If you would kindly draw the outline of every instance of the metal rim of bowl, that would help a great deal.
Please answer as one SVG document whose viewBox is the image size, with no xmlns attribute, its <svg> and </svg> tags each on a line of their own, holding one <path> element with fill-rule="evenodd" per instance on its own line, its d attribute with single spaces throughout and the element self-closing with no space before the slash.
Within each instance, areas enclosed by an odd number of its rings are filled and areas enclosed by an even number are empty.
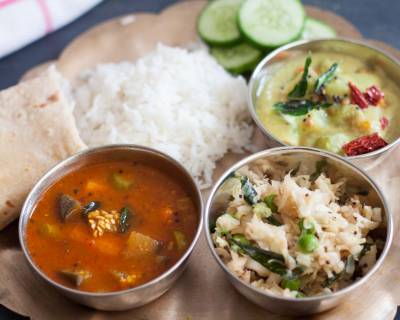
<svg viewBox="0 0 400 320">
<path fill-rule="evenodd" d="M 211 251 L 214 258 L 229 278 L 233 277 L 243 285 L 249 289 L 269 298 L 291 302 L 311 301 L 316 302 L 321 301 L 327 298 L 339 298 L 363 285 L 379 269 L 386 257 L 391 247 L 393 236 L 393 217 L 390 211 L 385 197 L 380 188 L 367 173 L 342 157 L 333 153 L 314 148 L 304 147 L 279 147 L 264 150 L 251 155 L 241 160 L 233 165 L 223 173 L 213 187 L 211 191 L 205 208 L 204 221 L 203 225 L 207 241 L 208 246 Z M 233 172 L 245 165 L 263 157 L 270 155 L 278 154 L 285 151 L 302 152 L 314 154 L 326 157 L 332 159 L 336 162 L 340 162 L 360 175 L 375 189 L 383 205 L 385 211 L 387 223 L 385 245 L 378 259 L 368 273 L 348 286 L 333 293 L 319 296 L 315 296 L 300 298 L 291 298 L 274 295 L 255 287 L 250 284 L 245 282 L 229 270 L 216 252 L 214 244 L 211 238 L 211 233 L 209 227 L 209 223 L 210 211 L 214 196 L 225 179 Z"/>
<path fill-rule="evenodd" d="M 360 40 L 356 40 L 344 37 L 339 37 L 335 38 L 323 38 L 311 40 L 299 40 L 288 44 L 278 48 L 273 51 L 260 61 L 254 70 L 250 78 L 248 89 L 247 103 L 249 111 L 253 120 L 264 135 L 272 140 L 281 146 L 292 146 L 281 141 L 269 132 L 259 118 L 256 111 L 256 102 L 253 98 L 253 91 L 257 77 L 269 61 L 280 53 L 287 50 L 297 48 L 310 43 L 327 42 L 336 41 L 348 43 L 348 44 L 366 48 L 376 52 L 390 60 L 400 68 L 400 60 L 395 57 L 386 51 L 364 42 Z M 344 158 L 351 160 L 370 158 L 385 152 L 400 143 L 400 135 L 398 138 L 384 147 L 368 153 L 354 156 L 341 156 Z M 323 151 L 323 149 L 317 149 Z"/>
<path fill-rule="evenodd" d="M 53 286 L 60 290 L 64 290 L 78 295 L 96 297 L 107 297 L 116 296 L 122 294 L 135 292 L 152 286 L 167 277 L 182 265 L 192 252 L 196 245 L 200 236 L 202 228 L 202 224 L 204 219 L 204 206 L 201 192 L 199 187 L 186 168 L 176 160 L 170 156 L 162 152 L 155 149 L 143 146 L 131 144 L 112 144 L 83 150 L 61 161 L 44 174 L 40 180 L 35 185 L 30 192 L 25 201 L 22 208 L 18 226 L 19 240 L 23 253 L 29 264 L 40 277 Z M 23 221 L 23 217 L 32 213 L 27 210 L 29 200 L 46 179 L 62 168 L 66 164 L 73 162 L 91 153 L 112 149 L 121 149 L 119 148 L 143 151 L 161 157 L 174 165 L 186 175 L 192 182 L 199 201 L 199 219 L 195 235 L 189 247 L 175 264 L 155 278 L 141 285 L 131 288 L 117 291 L 103 292 L 93 292 L 74 289 L 63 285 L 55 281 L 46 275 L 35 263 L 32 259 L 26 246 L 26 225 Z"/>
</svg>

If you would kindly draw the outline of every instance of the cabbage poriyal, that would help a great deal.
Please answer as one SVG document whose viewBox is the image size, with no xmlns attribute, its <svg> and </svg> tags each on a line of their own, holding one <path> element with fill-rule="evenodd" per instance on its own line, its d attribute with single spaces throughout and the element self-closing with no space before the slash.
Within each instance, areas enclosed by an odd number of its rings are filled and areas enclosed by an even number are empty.
<svg viewBox="0 0 400 320">
<path fill-rule="evenodd" d="M 327 163 L 323 160 L 315 163 L 316 170 L 311 174 L 304 174 L 299 166 L 288 172 L 276 173 L 281 170 L 267 162 L 242 168 L 224 182 L 218 193 L 227 195 L 229 199 L 228 205 L 217 219 L 212 236 L 216 251 L 231 272 L 244 281 L 255 287 L 275 295 L 295 298 L 299 298 L 332 293 L 349 285 L 367 273 L 375 263 L 385 242 L 372 235 L 385 224 L 382 208 L 366 205 L 365 191 L 349 192 L 346 180 L 341 178 L 334 181 L 329 178 Z"/>
</svg>

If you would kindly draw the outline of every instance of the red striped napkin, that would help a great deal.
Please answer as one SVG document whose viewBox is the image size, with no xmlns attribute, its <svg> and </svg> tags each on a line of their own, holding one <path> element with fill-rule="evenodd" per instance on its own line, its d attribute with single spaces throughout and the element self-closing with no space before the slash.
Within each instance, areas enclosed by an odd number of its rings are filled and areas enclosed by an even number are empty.
<svg viewBox="0 0 400 320">
<path fill-rule="evenodd" d="M 0 58 L 23 47 L 28 44 L 61 27 L 72 21 L 98 4 L 101 0 L 0 0 Z"/>
</svg>

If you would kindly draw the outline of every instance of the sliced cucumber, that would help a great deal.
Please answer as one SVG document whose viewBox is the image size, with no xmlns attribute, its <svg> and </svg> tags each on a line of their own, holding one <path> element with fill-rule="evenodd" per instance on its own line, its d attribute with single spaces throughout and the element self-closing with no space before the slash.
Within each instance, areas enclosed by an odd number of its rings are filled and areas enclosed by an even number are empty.
<svg viewBox="0 0 400 320">
<path fill-rule="evenodd" d="M 272 49 L 296 40 L 301 36 L 305 20 L 305 12 L 300 0 L 247 0 L 240 8 L 238 17 L 240 30 L 248 40 L 258 46 L 265 48 Z"/>
<path fill-rule="evenodd" d="M 319 20 L 311 18 L 306 18 L 306 19 L 303 32 L 301 38 L 304 39 L 309 39 L 328 38 L 332 38 L 336 37 L 336 31 L 331 27 L 325 23 Z"/>
<path fill-rule="evenodd" d="M 234 46 L 225 48 L 221 47 L 214 47 L 210 49 L 210 53 L 215 57 L 219 64 L 220 64 L 227 70 L 233 73 L 238 74 L 248 71 L 252 70 L 257 64 L 261 59 L 263 55 L 262 51 L 246 43 L 242 43 Z"/>
<path fill-rule="evenodd" d="M 245 0 L 214 0 L 205 7 L 198 20 L 198 32 L 201 38 L 210 45 L 230 45 L 239 42 L 241 35 L 237 23 L 237 15 L 240 7 Z"/>
</svg>

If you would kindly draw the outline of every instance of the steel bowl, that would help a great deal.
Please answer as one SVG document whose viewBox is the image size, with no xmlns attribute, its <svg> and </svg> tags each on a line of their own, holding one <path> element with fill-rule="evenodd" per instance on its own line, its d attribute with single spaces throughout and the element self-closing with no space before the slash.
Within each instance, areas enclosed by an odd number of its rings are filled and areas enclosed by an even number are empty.
<svg viewBox="0 0 400 320">
<path fill-rule="evenodd" d="M 30 267 L 37 276 L 45 282 L 59 291 L 64 295 L 79 303 L 101 310 L 124 310 L 141 306 L 158 298 L 168 290 L 180 276 L 186 267 L 189 257 L 192 252 L 199 237 L 201 230 L 203 211 L 202 197 L 198 187 L 186 169 L 176 161 L 165 154 L 150 148 L 134 145 L 111 145 L 83 151 L 74 155 L 59 163 L 44 175 L 36 184 L 28 196 L 23 206 L 19 222 L 19 238 L 22 249 Z M 198 221 L 197 231 L 189 247 L 179 260 L 169 269 L 156 278 L 142 285 L 130 289 L 113 292 L 96 293 L 77 290 L 62 285 L 49 278 L 33 261 L 27 248 L 26 229 L 27 224 L 39 199 L 48 188 L 62 177 L 83 167 L 92 164 L 120 160 L 138 161 L 152 165 L 171 174 L 182 182 L 197 207 Z"/>
<path fill-rule="evenodd" d="M 344 38 L 338 38 L 334 39 L 302 40 L 283 46 L 272 52 L 263 59 L 258 65 L 250 78 L 248 96 L 248 107 L 252 117 L 258 127 L 267 139 L 268 146 L 273 147 L 285 146 L 287 145 L 269 132 L 264 126 L 257 114 L 256 110 L 258 97 L 271 71 L 269 70 L 272 65 L 277 62 L 279 56 L 287 55 L 287 60 L 299 53 L 325 51 L 337 53 L 342 53 L 354 56 L 370 65 L 375 65 L 380 67 L 385 73 L 390 78 L 396 83 L 400 83 L 400 61 L 388 53 L 363 42 Z M 346 157 L 351 162 L 366 169 L 371 169 L 380 163 L 400 141 L 400 136 L 397 139 L 383 148 L 377 150 L 366 154 Z M 284 61 L 280 58 L 279 62 Z"/>
<path fill-rule="evenodd" d="M 393 234 L 393 220 L 382 191 L 366 173 L 341 157 L 334 154 L 311 148 L 301 147 L 282 147 L 270 149 L 251 155 L 235 164 L 221 176 L 213 188 L 206 205 L 204 220 L 204 227 L 208 245 L 215 259 L 235 288 L 243 295 L 254 303 L 275 313 L 300 316 L 325 311 L 334 307 L 347 298 L 356 294 L 369 280 L 383 263 L 391 245 Z M 315 162 L 323 159 L 327 161 L 335 178 L 346 177 L 349 185 L 368 191 L 368 198 L 369 204 L 378 206 L 382 208 L 386 223 L 386 232 L 381 239 L 386 242 L 384 248 L 372 269 L 364 276 L 349 286 L 331 294 L 298 299 L 294 298 L 287 298 L 273 295 L 254 287 L 240 279 L 230 271 L 215 251 L 211 236 L 211 232 L 217 218 L 226 208 L 230 196 L 220 187 L 232 173 L 246 165 L 253 165 L 265 159 L 272 161 L 288 170 L 295 168 L 300 161 L 302 165 L 301 174 L 311 174 L 315 169 Z"/>
</svg>

